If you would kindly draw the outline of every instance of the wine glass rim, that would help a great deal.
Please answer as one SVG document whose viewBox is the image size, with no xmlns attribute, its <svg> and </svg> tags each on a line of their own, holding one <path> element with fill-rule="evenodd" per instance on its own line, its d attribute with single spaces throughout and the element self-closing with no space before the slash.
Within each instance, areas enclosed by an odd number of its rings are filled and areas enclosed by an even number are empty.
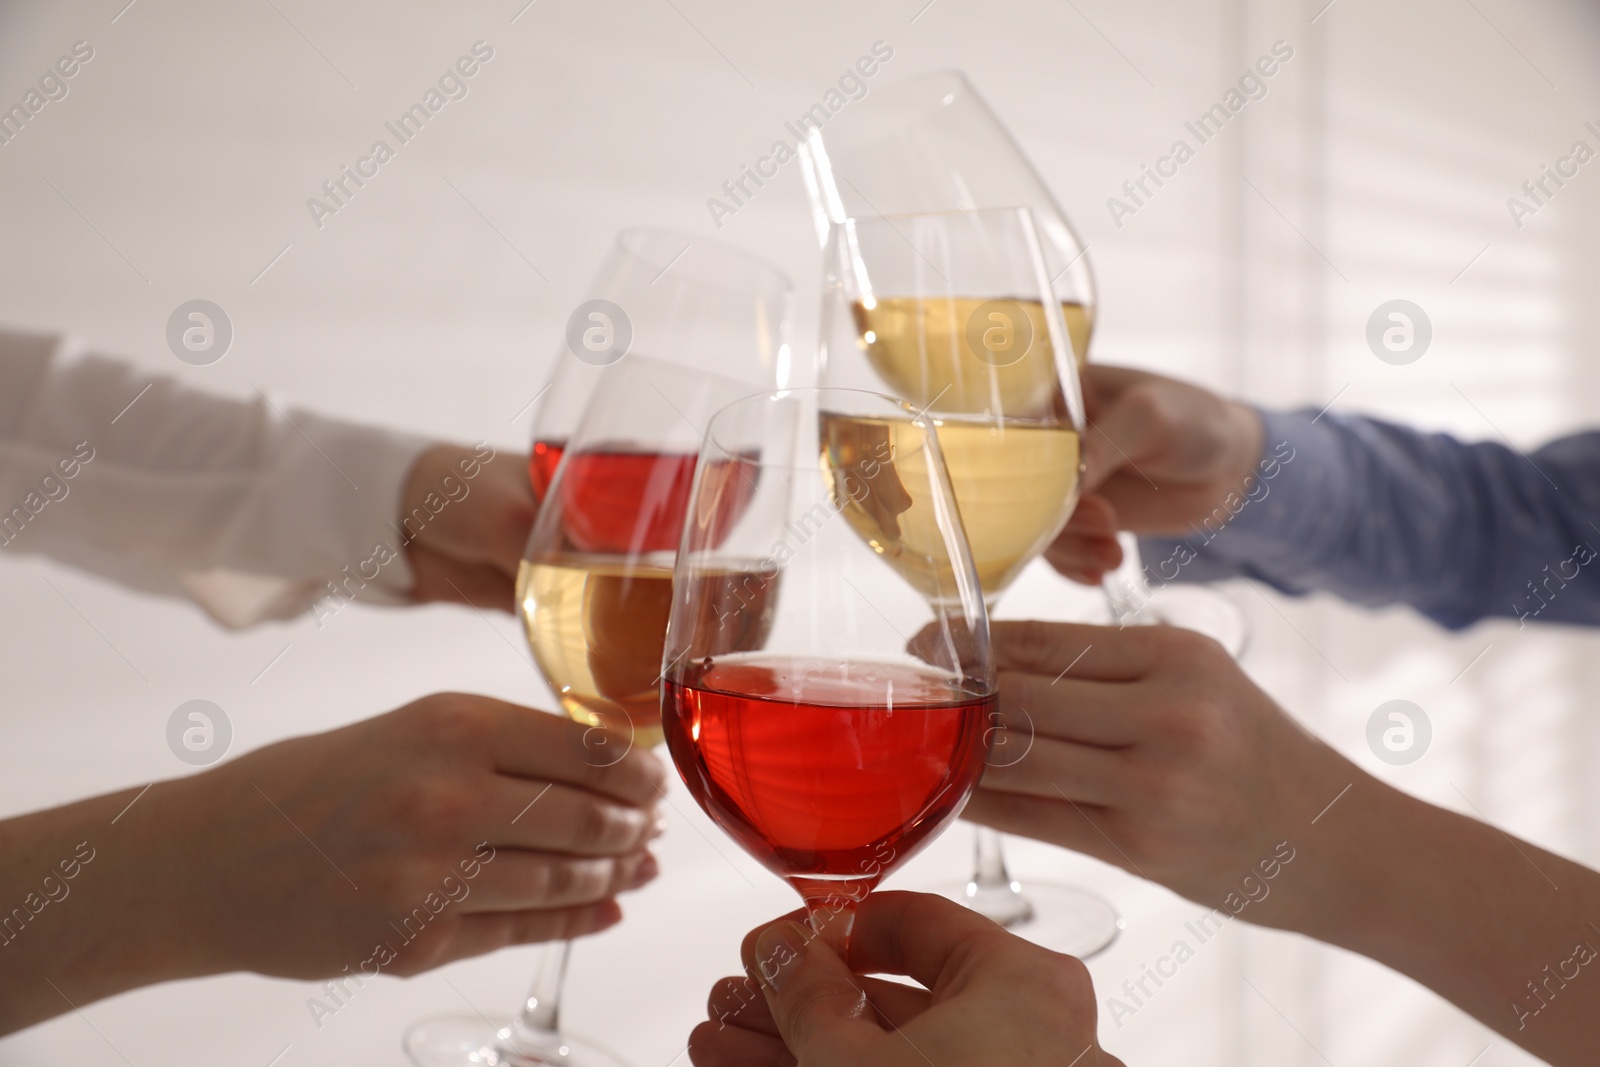
<svg viewBox="0 0 1600 1067">
<path fill-rule="evenodd" d="M 901 220 L 958 216 L 963 217 L 977 217 L 1011 215 L 1020 217 L 1024 215 L 1037 222 L 1033 208 L 1025 204 L 975 208 L 953 208 L 913 212 L 896 212 L 884 214 L 850 216 L 830 224 L 834 228 L 858 227 L 863 224 L 882 225 Z"/>
<path fill-rule="evenodd" d="M 666 274 L 691 247 L 706 248 L 728 263 L 735 261 L 743 268 L 754 268 L 757 274 L 734 272 L 725 280 L 715 280 L 701 276 L 691 278 L 695 283 L 734 292 L 757 292 L 774 287 L 785 295 L 793 293 L 794 283 L 786 271 L 771 262 L 742 248 L 696 234 L 668 227 L 641 225 L 626 227 L 618 232 L 615 239 L 616 247 Z M 646 245 L 647 240 L 665 238 L 683 242 L 682 250 L 662 256 Z"/>
</svg>

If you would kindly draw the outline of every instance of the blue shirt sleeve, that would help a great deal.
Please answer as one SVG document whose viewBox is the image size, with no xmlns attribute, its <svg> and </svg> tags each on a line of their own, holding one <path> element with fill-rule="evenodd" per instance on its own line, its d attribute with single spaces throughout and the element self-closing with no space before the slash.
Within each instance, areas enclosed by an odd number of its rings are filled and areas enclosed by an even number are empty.
<svg viewBox="0 0 1600 1067">
<path fill-rule="evenodd" d="M 1462 628 L 1488 616 L 1600 626 L 1600 460 L 1600 431 L 1560 438 L 1527 455 L 1495 442 L 1468 443 L 1365 417 L 1262 411 L 1266 444 L 1256 479 L 1197 525 L 1188 539 L 1141 538 L 1146 573 L 1152 584 L 1247 576 L 1294 595 L 1323 590 L 1364 606 L 1407 604 L 1447 628 Z"/>
</svg>

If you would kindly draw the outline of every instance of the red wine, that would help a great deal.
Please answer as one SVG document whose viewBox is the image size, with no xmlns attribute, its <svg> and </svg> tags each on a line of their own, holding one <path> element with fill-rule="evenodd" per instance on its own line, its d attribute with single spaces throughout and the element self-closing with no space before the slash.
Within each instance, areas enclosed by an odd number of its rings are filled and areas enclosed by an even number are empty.
<svg viewBox="0 0 1600 1067">
<path fill-rule="evenodd" d="M 559 496 L 567 548 L 590 554 L 634 555 L 677 550 L 694 479 L 697 457 L 695 453 L 645 452 L 601 445 L 570 455 L 555 489 Z M 716 461 L 706 475 L 708 493 L 726 491 L 734 494 L 733 502 L 718 504 L 719 527 L 713 534 L 713 543 L 719 543 L 742 514 L 755 488 L 758 467 L 743 457 Z M 547 453 L 561 450 L 559 445 L 547 444 Z"/>
<path fill-rule="evenodd" d="M 987 723 L 998 699 L 961 690 L 948 673 L 911 665 L 788 659 L 757 654 L 732 656 L 691 666 L 663 683 L 663 726 L 672 758 L 698 803 L 745 849 L 793 885 L 813 904 L 830 897 L 860 898 L 956 817 L 982 773 Z"/>
<path fill-rule="evenodd" d="M 536 441 L 533 445 L 529 463 L 530 480 L 536 501 L 543 502 L 565 450 L 565 440 L 553 440 L 551 441 Z"/>
</svg>

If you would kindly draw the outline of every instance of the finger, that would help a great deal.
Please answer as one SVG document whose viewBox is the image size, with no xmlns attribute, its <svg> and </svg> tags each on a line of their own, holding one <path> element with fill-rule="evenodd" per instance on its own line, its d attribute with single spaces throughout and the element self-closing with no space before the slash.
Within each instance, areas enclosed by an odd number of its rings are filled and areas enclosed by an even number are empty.
<svg viewBox="0 0 1600 1067">
<path fill-rule="evenodd" d="M 622 911 L 615 901 L 609 900 L 573 908 L 481 913 L 460 916 L 446 937 L 432 945 L 391 943 L 391 948 L 399 950 L 393 966 L 384 969 L 403 976 L 415 974 L 445 963 L 476 956 L 514 945 L 570 940 L 599 932 L 621 921 Z"/>
<path fill-rule="evenodd" d="M 1103 861 L 1143 876 L 1131 858 L 1114 842 L 1115 828 L 1110 825 L 1109 812 L 1105 809 L 1059 797 L 1055 801 L 994 790 L 980 789 L 973 793 L 962 813 L 964 819 L 999 831 L 1050 843 Z"/>
<path fill-rule="evenodd" d="M 722 1026 L 712 1020 L 699 1024 L 691 1033 L 688 1044 L 689 1060 L 697 1067 L 795 1067 L 796 1061 L 779 1036 L 733 1026 Z"/>
<path fill-rule="evenodd" d="M 1159 426 L 1152 417 L 1149 405 L 1137 402 L 1140 394 L 1135 390 L 1101 406 L 1100 414 L 1089 424 L 1084 440 L 1085 473 L 1082 488 L 1085 493 L 1095 493 L 1113 475 L 1128 474 L 1151 486 L 1140 471 L 1140 459 L 1148 460 L 1148 453 L 1158 446 L 1157 433 Z"/>
<path fill-rule="evenodd" d="M 1028 620 L 990 622 L 991 642 L 997 670 L 1029 672 L 1055 678 L 1069 675 L 1074 678 L 1104 681 L 1133 681 L 1146 675 L 1158 662 L 1160 636 L 1154 626 L 1123 629 L 1070 623 Z"/>
<path fill-rule="evenodd" d="M 660 874 L 657 859 L 644 848 L 619 857 L 580 858 L 551 855 L 503 847 L 494 852 L 492 861 L 483 867 L 481 876 L 474 883 L 461 882 L 467 892 L 457 901 L 465 913 L 513 911 L 572 907 L 599 902 L 646 885 Z"/>
<path fill-rule="evenodd" d="M 749 975 L 725 977 L 714 983 L 707 1002 L 707 1018 L 719 1025 L 736 1026 L 772 1036 L 778 1036 L 777 1026 L 762 994 L 759 980 Z M 752 938 L 763 928 L 759 928 L 746 937 Z"/>
<path fill-rule="evenodd" d="M 859 906 L 851 940 L 850 966 L 861 972 L 906 975 L 931 990 L 957 953 L 980 951 L 1012 937 L 994 922 L 950 900 L 929 894 L 900 892 L 880 892 L 869 895 Z"/>
<path fill-rule="evenodd" d="M 1047 563 L 1061 575 L 1079 584 L 1096 585 L 1109 573 L 1122 564 L 1123 556 L 1121 544 L 1114 537 L 1099 539 L 1069 534 L 1048 545 L 1044 553 Z"/>
<path fill-rule="evenodd" d="M 491 564 L 459 562 L 414 542 L 407 549 L 415 579 L 411 592 L 412 598 L 419 602 L 461 603 L 481 609 L 513 610 L 515 597 L 515 583 L 511 577 Z"/>
<path fill-rule="evenodd" d="M 808 937 L 806 929 L 797 923 L 785 921 L 768 925 L 757 938 L 755 963 L 771 1013 L 786 1046 L 799 1061 L 836 1062 L 873 1062 L 867 1058 L 849 1055 L 845 1050 L 858 1048 L 883 1034 L 875 1024 L 863 1016 L 867 1001 L 857 979 L 821 937 Z"/>
<path fill-rule="evenodd" d="M 1111 807 L 1122 807 L 1126 802 L 1129 790 L 1127 769 L 1128 757 L 1124 752 L 1038 737 L 1025 755 L 1008 765 L 989 764 L 982 778 L 983 789 L 1034 796 L 1058 802 L 1073 801 Z"/>
<path fill-rule="evenodd" d="M 775 1037 L 779 1032 L 756 979 L 748 976 L 721 978 L 713 987 L 708 1003 L 708 1016 L 715 1022 L 752 1030 Z M 925 990 L 876 978 L 858 976 L 856 980 L 866 997 L 868 1004 L 880 1023 L 893 1027 L 904 1026 L 927 1010 L 931 1003 L 931 995 Z M 752 933 L 751 937 L 758 937 L 762 927 Z"/>
<path fill-rule="evenodd" d="M 1029 737 L 1043 737 L 1107 747 L 1123 747 L 1138 741 L 1141 735 L 1136 707 L 1130 707 L 1125 691 L 1133 687 L 1124 682 L 1082 681 L 1067 672 L 1054 677 L 1005 669 L 998 676 L 1001 723 L 1010 746 L 1023 745 Z"/>
<path fill-rule="evenodd" d="M 510 774 L 578 787 L 636 805 L 652 805 L 664 795 L 667 779 L 664 764 L 647 751 L 622 745 L 594 746 L 594 728 L 561 717 L 536 713 L 525 707 L 478 697 L 497 714 L 495 754 L 497 770 Z M 624 751 L 620 758 L 613 753 Z"/>
<path fill-rule="evenodd" d="M 471 828 L 474 840 L 486 840 L 495 845 L 580 856 L 613 856 L 631 852 L 641 847 L 655 835 L 657 816 L 653 809 L 622 804 L 583 789 L 556 783 L 543 783 L 498 774 L 480 799 Z"/>
</svg>

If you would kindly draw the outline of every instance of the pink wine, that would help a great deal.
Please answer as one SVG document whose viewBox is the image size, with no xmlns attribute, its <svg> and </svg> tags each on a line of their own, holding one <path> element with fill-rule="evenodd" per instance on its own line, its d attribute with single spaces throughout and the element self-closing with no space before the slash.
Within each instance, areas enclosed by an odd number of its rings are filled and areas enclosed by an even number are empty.
<svg viewBox="0 0 1600 1067">
<path fill-rule="evenodd" d="M 673 760 L 701 807 L 751 854 L 792 884 L 811 902 L 842 894 L 858 899 L 956 817 L 982 773 L 987 721 L 997 705 L 995 696 L 973 696 L 944 671 L 902 664 L 785 659 L 757 653 L 695 664 L 663 684 L 663 728 Z"/>
</svg>

